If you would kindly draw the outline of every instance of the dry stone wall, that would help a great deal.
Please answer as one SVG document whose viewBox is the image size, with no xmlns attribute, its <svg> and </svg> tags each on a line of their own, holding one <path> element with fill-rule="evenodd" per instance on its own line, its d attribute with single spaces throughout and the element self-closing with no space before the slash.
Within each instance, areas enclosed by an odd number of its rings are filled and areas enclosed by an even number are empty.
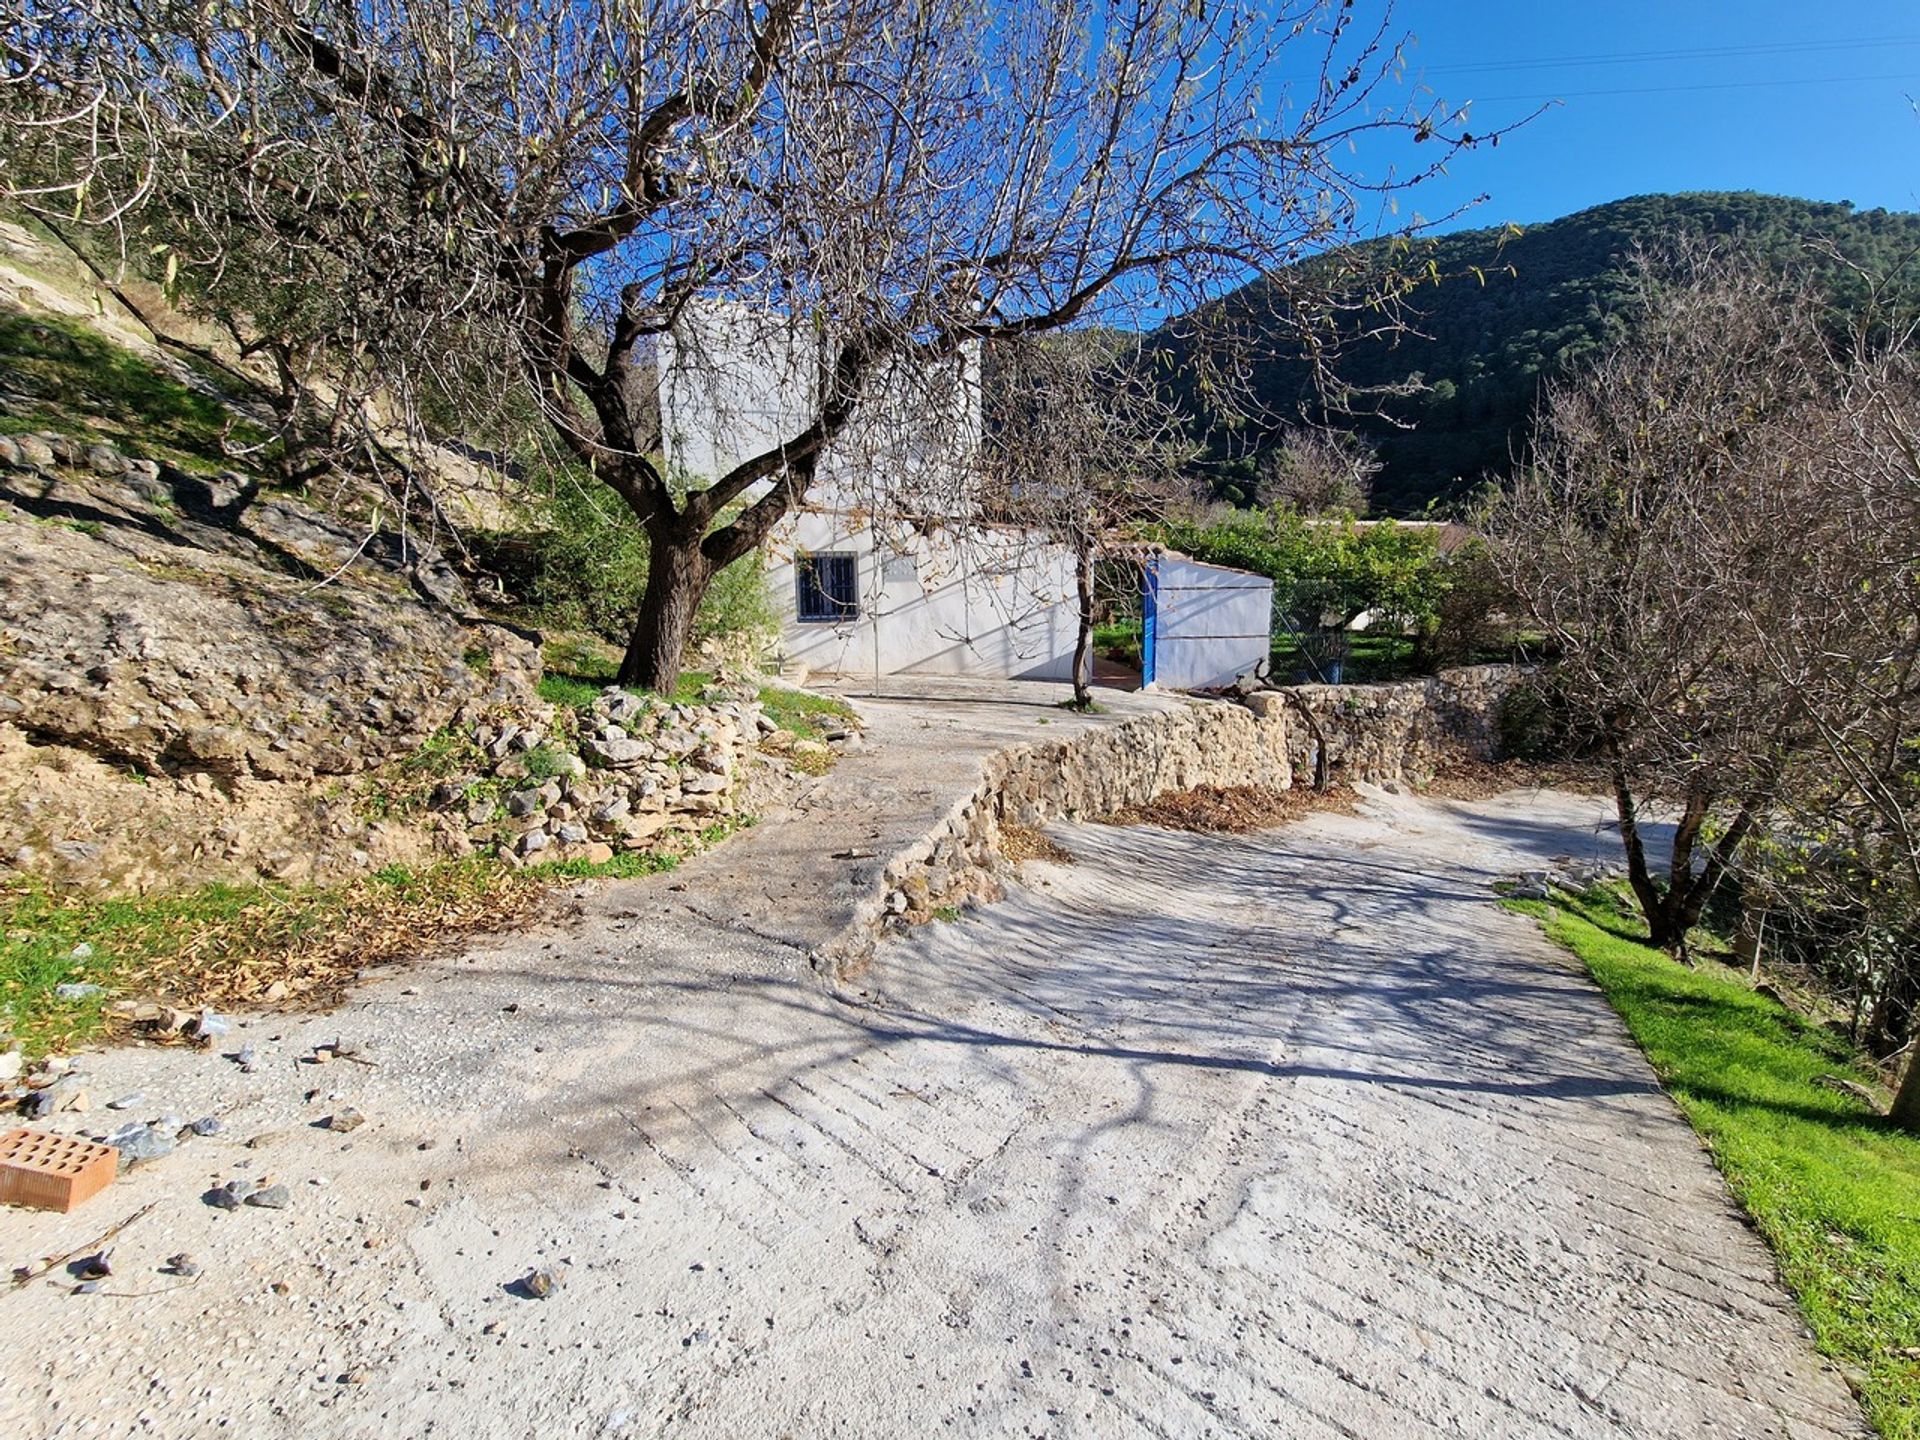
<svg viewBox="0 0 1920 1440">
<path fill-rule="evenodd" d="M 737 815 L 737 790 L 763 733 L 771 728 L 756 700 L 739 697 L 689 706 L 611 688 L 551 731 L 536 723 L 488 722 L 475 726 L 471 738 L 491 767 L 444 782 L 432 796 L 449 849 L 492 848 L 504 858 L 541 861 L 576 858 L 605 861 L 617 850 L 650 849 L 670 832 L 697 831 Z"/>
<path fill-rule="evenodd" d="M 1322 746 L 1334 781 L 1423 784 L 1453 758 L 1496 759 L 1499 704 L 1519 674 L 1513 667 L 1485 666 L 1448 671 L 1432 678 L 1374 686 L 1309 686 L 1255 693 L 1246 703 L 1199 699 L 1050 745 L 1012 747 L 986 762 L 980 784 L 921 841 L 896 854 L 885 869 L 883 892 L 865 904 L 848 931 L 814 957 L 815 967 L 840 977 L 858 971 L 885 927 L 923 922 L 939 908 L 998 897 L 1005 869 L 1000 842 L 1007 826 L 1037 827 L 1055 819 L 1094 819 L 1175 792 L 1206 785 L 1289 789 L 1294 782 L 1311 783 Z"/>
<path fill-rule="evenodd" d="M 1513 666 L 1460 667 L 1429 678 L 1375 685 L 1304 685 L 1252 694 L 1246 704 L 1263 722 L 1280 726 L 1286 734 L 1283 743 L 1292 766 L 1310 779 L 1323 744 L 1332 781 L 1424 784 L 1454 756 L 1485 760 L 1494 758 L 1498 742 L 1498 719 L 1502 700 L 1522 672 Z"/>
</svg>

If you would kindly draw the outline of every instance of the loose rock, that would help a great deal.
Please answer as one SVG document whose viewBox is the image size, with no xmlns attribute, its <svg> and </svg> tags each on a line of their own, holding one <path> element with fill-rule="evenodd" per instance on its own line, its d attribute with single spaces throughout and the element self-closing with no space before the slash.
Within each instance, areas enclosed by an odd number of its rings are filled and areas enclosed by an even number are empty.
<svg viewBox="0 0 1920 1440">
<path fill-rule="evenodd" d="M 529 1298 L 547 1299 L 566 1282 L 567 1269 L 563 1264 L 536 1268 L 523 1277 L 519 1283 L 521 1289 Z"/>
</svg>

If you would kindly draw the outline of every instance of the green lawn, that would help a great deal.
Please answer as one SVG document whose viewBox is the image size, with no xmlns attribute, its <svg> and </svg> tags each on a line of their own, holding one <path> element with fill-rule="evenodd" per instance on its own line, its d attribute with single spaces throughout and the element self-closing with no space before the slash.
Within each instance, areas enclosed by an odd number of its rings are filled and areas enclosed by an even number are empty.
<svg viewBox="0 0 1920 1440">
<path fill-rule="evenodd" d="M 1676 1103 L 1705 1141 L 1733 1191 L 1771 1246 L 1823 1352 L 1842 1364 L 1871 1419 L 1889 1440 L 1920 1440 L 1920 1137 L 1899 1132 L 1857 1099 L 1817 1082 L 1824 1077 L 1874 1086 L 1877 1078 L 1853 1059 L 1839 1039 L 1750 988 L 1738 972 L 1710 965 L 1691 970 L 1643 944 L 1637 918 L 1609 891 L 1577 899 L 1513 904 L 1541 919 L 1548 934 L 1579 956 L 1622 1017 Z"/>
</svg>

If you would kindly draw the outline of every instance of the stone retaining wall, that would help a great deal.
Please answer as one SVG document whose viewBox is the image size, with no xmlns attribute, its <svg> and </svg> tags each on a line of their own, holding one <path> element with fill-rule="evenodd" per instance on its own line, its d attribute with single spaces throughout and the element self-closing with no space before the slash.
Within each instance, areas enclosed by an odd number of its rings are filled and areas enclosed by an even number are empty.
<svg viewBox="0 0 1920 1440">
<path fill-rule="evenodd" d="M 1432 678 L 1370 686 L 1304 686 L 1256 693 L 1245 702 L 1195 699 L 1170 711 L 1143 716 L 1049 745 L 1011 747 L 987 760 L 979 785 L 921 840 L 894 855 L 884 871 L 882 891 L 858 909 L 853 926 L 814 956 L 815 967 L 839 979 L 857 971 L 870 955 L 874 939 L 889 926 L 920 923 L 940 908 L 999 897 L 1005 868 L 1000 845 L 1006 826 L 1037 827 L 1055 819 L 1090 820 L 1175 792 L 1206 785 L 1290 788 L 1296 779 L 1311 785 L 1318 751 L 1324 745 L 1332 781 L 1424 784 L 1451 758 L 1496 759 L 1499 703 L 1520 673 L 1511 666 L 1452 669 Z"/>
<path fill-rule="evenodd" d="M 737 788 L 764 732 L 772 729 L 757 700 L 741 696 L 698 704 L 674 704 L 614 688 L 549 728 L 503 720 L 476 726 L 471 737 L 492 768 L 443 783 L 433 796 L 442 834 L 456 853 L 490 847 L 503 858 L 523 860 L 582 859 L 605 862 L 617 850 L 648 850 L 666 833 L 696 831 L 737 815 Z"/>
</svg>

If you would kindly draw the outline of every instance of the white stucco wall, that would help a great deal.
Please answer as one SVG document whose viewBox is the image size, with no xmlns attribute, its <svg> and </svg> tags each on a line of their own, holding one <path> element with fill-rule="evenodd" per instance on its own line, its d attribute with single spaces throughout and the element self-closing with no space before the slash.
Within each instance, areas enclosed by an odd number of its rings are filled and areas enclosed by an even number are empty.
<svg viewBox="0 0 1920 1440">
<path fill-rule="evenodd" d="M 689 305 L 672 331 L 653 346 L 663 451 L 669 468 L 696 485 L 717 479 L 742 462 L 797 436 L 814 421 L 822 365 L 829 359 L 828 346 L 808 327 L 779 314 L 731 302 L 709 301 Z M 977 452 L 981 432 L 980 347 L 975 342 L 947 361 L 889 365 L 868 378 L 864 401 L 847 428 L 828 446 L 817 472 L 818 485 L 840 497 L 831 503 L 904 512 L 949 513 L 965 491 L 966 470 Z"/>
<path fill-rule="evenodd" d="M 1152 617 L 1144 641 L 1150 652 L 1144 669 L 1147 682 L 1162 688 L 1178 690 L 1224 688 L 1270 658 L 1273 584 L 1267 577 L 1199 562 L 1170 552 L 1161 552 L 1149 564 Z"/>
<path fill-rule="evenodd" d="M 1076 633 L 1074 565 L 1069 551 L 1020 532 L 945 526 L 928 535 L 904 523 L 872 524 L 855 512 L 813 510 L 789 517 L 768 547 L 768 585 L 781 615 L 787 657 L 818 672 L 867 677 L 920 673 L 1069 681 Z M 832 622 L 798 621 L 796 553 L 846 553 L 855 556 L 860 611 L 854 618 Z"/>
</svg>

